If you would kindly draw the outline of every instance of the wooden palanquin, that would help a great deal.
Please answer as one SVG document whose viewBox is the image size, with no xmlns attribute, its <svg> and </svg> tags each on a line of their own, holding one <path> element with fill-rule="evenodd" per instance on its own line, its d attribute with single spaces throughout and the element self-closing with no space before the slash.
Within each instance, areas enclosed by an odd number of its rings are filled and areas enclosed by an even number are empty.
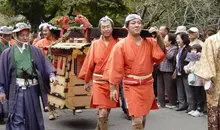
<svg viewBox="0 0 220 130">
<path fill-rule="evenodd" d="M 59 85 L 55 86 L 55 87 L 51 85 L 51 92 L 48 96 L 49 102 L 49 104 L 56 106 L 56 107 L 61 109 L 66 108 L 74 110 L 76 109 L 80 109 L 89 108 L 90 100 L 90 92 L 85 91 L 84 88 L 85 82 L 77 77 L 78 74 L 82 66 L 85 57 L 89 47 L 92 40 L 100 37 L 100 32 L 98 28 L 94 28 L 88 29 L 87 33 L 87 37 L 85 39 L 84 37 L 83 30 L 74 28 L 70 30 L 66 33 L 66 34 L 68 38 L 72 38 L 74 39 L 74 43 L 59 43 L 59 42 L 49 47 L 52 63 L 56 69 L 56 73 L 58 81 L 59 81 Z M 116 28 L 113 32 L 113 36 L 119 38 L 121 38 L 126 37 L 127 33 L 128 32 L 124 29 Z M 141 32 L 145 36 L 150 36 L 152 35 L 145 30 Z"/>
</svg>

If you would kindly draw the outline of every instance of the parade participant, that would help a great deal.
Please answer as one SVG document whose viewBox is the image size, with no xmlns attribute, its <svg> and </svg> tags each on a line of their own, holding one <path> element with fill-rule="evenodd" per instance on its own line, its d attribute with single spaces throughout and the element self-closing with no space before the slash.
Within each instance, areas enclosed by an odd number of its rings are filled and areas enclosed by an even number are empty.
<svg viewBox="0 0 220 130">
<path fill-rule="evenodd" d="M 0 36 L 1 34 L 0 39 L 0 56 L 2 52 L 9 47 L 10 47 L 9 41 L 11 40 L 12 34 L 12 28 L 6 26 L 2 26 L 1 28 L 0 26 Z M 0 105 L 0 124 L 4 124 L 5 122 L 5 118 L 9 117 L 8 116 L 8 102 L 6 101 L 2 104 L 1 102 Z"/>
<path fill-rule="evenodd" d="M 2 26 L 1 28 L 0 26 L 0 36 L 1 34 L 0 39 L 0 56 L 1 54 L 6 48 L 10 47 L 9 41 L 10 42 L 12 38 L 12 29 L 11 28 L 6 26 Z"/>
<path fill-rule="evenodd" d="M 0 101 L 3 102 L 8 98 L 9 108 L 9 118 L 6 126 L 6 130 L 44 130 L 44 124 L 39 95 L 41 97 L 43 106 L 46 107 L 47 105 L 47 94 L 49 90 L 48 85 L 49 87 L 49 81 L 56 85 L 57 81 L 55 75 L 55 70 L 51 64 L 44 55 L 41 50 L 33 46 L 29 45 L 30 28 L 27 24 L 23 23 L 17 23 L 14 30 L 13 29 L 14 36 L 16 43 L 13 47 L 6 49 L 2 54 L 0 60 Z"/>
<path fill-rule="evenodd" d="M 17 41 L 13 39 L 13 36 L 11 36 L 11 38 L 9 42 L 10 46 L 13 46 L 16 42 Z M 8 29 L 13 30 L 13 27 L 12 26 L 8 26 Z"/>
<path fill-rule="evenodd" d="M 48 54 L 48 50 L 44 47 L 50 46 L 52 43 L 53 42 L 57 40 L 58 38 L 58 34 L 60 33 L 56 33 L 58 29 L 55 27 L 47 23 L 42 23 L 39 27 L 40 30 L 42 30 L 43 36 L 44 38 L 37 42 L 34 46 L 36 46 L 40 48 L 44 53 L 46 55 Z M 58 117 L 59 117 L 58 113 L 54 110 L 56 109 L 55 106 L 53 106 L 49 104 L 48 105 L 49 111 L 50 111 L 48 119 L 51 120 L 53 120 L 57 118 Z"/>
<path fill-rule="evenodd" d="M 118 88 L 117 86 L 123 78 L 123 80 L 125 97 L 128 105 L 128 111 L 130 116 L 132 116 L 132 130 L 143 130 L 145 126 L 146 115 L 148 114 L 151 109 L 158 109 L 155 98 L 153 88 L 153 80 L 152 76 L 153 68 L 153 63 L 160 63 L 164 59 L 166 54 L 162 51 L 165 51 L 165 47 L 162 38 L 157 31 L 157 41 L 152 38 L 143 38 L 139 35 L 142 29 L 142 20 L 140 16 L 136 14 L 131 14 L 126 17 L 125 22 L 126 27 L 128 30 L 128 36 L 124 39 L 120 40 L 114 47 L 110 55 L 109 59 L 107 63 L 106 68 L 104 75 L 104 79 L 108 79 L 110 83 L 110 97 L 113 101 L 118 102 Z"/>
<path fill-rule="evenodd" d="M 207 103 L 208 121 L 208 130 L 220 130 L 220 121 L 219 123 L 220 117 L 220 111 L 219 107 L 220 103 L 219 96 L 220 98 L 220 71 L 219 67 L 220 61 L 220 30 L 218 33 L 207 38 L 203 45 L 201 56 L 199 64 L 195 66 L 195 75 L 197 75 L 202 78 L 203 78 L 204 82 L 204 86 L 207 94 L 206 93 L 207 99 Z"/>
<path fill-rule="evenodd" d="M 50 24 L 46 23 L 42 24 L 42 28 L 41 26 L 43 35 L 44 38 L 37 42 L 34 46 L 36 46 L 40 48 L 44 53 L 45 54 L 47 55 L 48 51 L 44 48 L 46 47 L 50 45 L 51 45 L 51 43 L 57 40 L 58 40 L 59 36 L 59 34 L 60 30 L 56 27 Z"/>
<path fill-rule="evenodd" d="M 39 28 L 39 30 L 37 34 L 37 36 L 33 41 L 32 45 L 34 45 L 35 46 L 37 42 L 46 37 L 43 37 L 46 35 L 43 35 L 43 27 L 49 24 L 47 23 L 41 23 L 39 26 L 38 30 Z"/>
<path fill-rule="evenodd" d="M 92 90 L 91 101 L 91 108 L 98 108 L 98 121 L 96 130 L 108 130 L 108 118 L 110 111 L 111 107 L 112 108 L 120 107 L 119 106 L 118 102 L 115 102 L 109 99 L 110 95 L 109 84 L 108 82 L 103 80 L 103 74 L 107 60 L 108 60 L 110 53 L 114 45 L 116 44 L 117 40 L 112 37 L 113 26 L 114 26 L 113 20 L 106 16 L 99 20 L 99 27 L 101 31 L 101 35 L 99 39 L 94 41 L 91 45 L 91 46 L 84 61 L 82 68 L 79 74 L 79 78 L 84 79 L 86 83 L 85 89 L 86 88 L 88 88 L 90 80 L 93 78 Z"/>
</svg>

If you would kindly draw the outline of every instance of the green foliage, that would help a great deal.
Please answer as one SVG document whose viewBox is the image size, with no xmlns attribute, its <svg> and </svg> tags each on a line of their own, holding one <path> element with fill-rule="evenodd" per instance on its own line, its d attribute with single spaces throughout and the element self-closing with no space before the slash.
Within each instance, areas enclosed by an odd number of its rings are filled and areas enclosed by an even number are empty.
<svg viewBox="0 0 220 130">
<path fill-rule="evenodd" d="M 64 4 L 64 8 L 69 6 L 69 10 L 68 8 L 69 11 L 72 6 L 73 8 L 72 12 L 64 12 L 67 14 L 75 16 L 76 14 L 80 13 L 88 18 L 89 20 L 93 25 L 93 26 L 97 26 L 98 24 L 99 19 L 107 15 L 111 18 L 114 19 L 116 27 L 117 26 L 122 26 L 123 24 L 125 15 L 126 15 L 131 11 L 129 7 L 125 4 L 124 0 L 84 0 L 68 2 L 68 0 L 64 0 L 65 6 Z"/>
<path fill-rule="evenodd" d="M 0 12 L 5 15 L 9 17 L 13 17 L 19 14 L 24 15 L 35 30 L 42 21 L 55 23 L 55 20 L 60 17 L 66 15 L 70 16 L 71 20 L 71 25 L 74 26 L 74 17 L 79 13 L 87 17 L 93 26 L 96 27 L 100 18 L 107 15 L 114 20 L 116 26 L 120 27 L 124 25 L 124 20 L 127 14 L 136 12 L 142 17 L 145 28 L 152 26 L 168 25 L 170 27 L 174 29 L 180 25 L 192 26 L 196 26 L 202 28 L 211 24 L 216 24 L 220 16 L 219 0 L 160 0 L 0 0 Z"/>
<path fill-rule="evenodd" d="M 40 23 L 44 21 L 46 22 L 50 21 L 54 23 L 55 23 L 55 18 L 58 18 L 64 15 L 69 15 L 71 18 L 71 24 L 73 24 L 73 20 L 75 16 L 79 13 L 80 13 L 88 18 L 91 23 L 95 26 L 97 26 L 98 22 L 99 19 L 104 16 L 107 15 L 113 19 L 115 20 L 116 26 L 121 26 L 123 25 L 123 21 L 126 14 L 131 11 L 126 5 L 124 0 L 82 0 L 78 1 L 78 0 L 73 1 L 65 0 L 2 0 L 4 1 L 0 3 L 0 7 L 5 7 L 4 11 L 5 10 L 11 10 L 8 12 L 9 11 L 2 12 L 8 16 L 14 16 L 20 14 L 26 17 L 29 21 L 32 26 L 32 28 L 36 29 Z"/>
</svg>

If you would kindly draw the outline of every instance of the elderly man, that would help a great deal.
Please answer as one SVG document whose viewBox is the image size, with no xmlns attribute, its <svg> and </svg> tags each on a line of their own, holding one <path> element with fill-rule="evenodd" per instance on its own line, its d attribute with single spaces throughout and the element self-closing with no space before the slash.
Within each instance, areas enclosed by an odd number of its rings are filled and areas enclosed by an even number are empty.
<svg viewBox="0 0 220 130">
<path fill-rule="evenodd" d="M 0 26 L 0 56 L 1 54 L 6 48 L 10 47 L 10 44 L 9 43 L 12 38 L 12 29 L 11 28 L 6 26 L 2 26 L 1 28 Z"/>
<path fill-rule="evenodd" d="M 162 37 L 165 38 L 165 37 L 169 32 L 169 28 L 166 26 L 162 26 L 159 28 L 159 32 Z"/>
<path fill-rule="evenodd" d="M 2 53 L 0 61 L 0 100 L 3 104 L 7 98 L 9 103 L 9 118 L 6 126 L 6 130 L 45 130 L 44 125 L 39 96 L 41 97 L 44 107 L 47 105 L 47 93 L 49 90 L 49 88 L 45 88 L 49 85 L 49 80 L 55 84 L 57 83 L 57 81 L 54 74 L 55 70 L 47 59 L 41 51 L 41 50 L 33 46 L 29 45 L 30 28 L 27 24 L 23 23 L 18 23 L 13 31 L 15 40 L 16 40 L 16 44 L 12 47 L 7 49 Z"/>
<path fill-rule="evenodd" d="M 110 100 L 110 92 L 109 85 L 108 81 L 103 80 L 103 76 L 104 70 L 110 54 L 114 45 L 115 45 L 118 40 L 113 38 L 112 35 L 113 27 L 114 25 L 113 20 L 106 16 L 102 18 L 101 18 L 99 22 L 99 27 L 101 31 L 101 35 L 99 39 L 94 41 L 91 45 L 91 46 L 85 59 L 81 70 L 79 74 L 79 78 L 84 79 L 86 83 L 86 90 L 89 86 L 89 83 L 91 79 L 93 79 L 92 90 L 91 103 L 91 107 L 94 108 L 98 108 L 98 121 L 96 130 L 108 130 L 108 118 L 110 111 L 111 107 L 112 108 L 120 107 L 119 106 L 118 102 L 113 102 L 115 101 Z"/>
<path fill-rule="evenodd" d="M 116 102 L 118 102 L 118 88 L 117 86 L 123 78 L 123 80 L 125 97 L 128 105 L 128 110 L 129 114 L 132 118 L 132 130 L 143 130 L 145 126 L 145 119 L 147 115 L 151 109 L 158 109 L 155 99 L 153 88 L 153 80 L 152 76 L 153 68 L 153 63 L 160 63 L 164 58 L 166 54 L 163 52 L 165 49 L 162 38 L 157 31 L 157 42 L 152 38 L 146 38 L 139 36 L 142 29 L 142 20 L 140 16 L 136 14 L 131 14 L 126 17 L 125 22 L 126 27 L 128 31 L 127 37 L 118 42 L 114 47 L 112 51 L 105 70 L 104 78 L 109 80 L 110 84 L 110 98 Z"/>
<path fill-rule="evenodd" d="M 198 44 L 202 45 L 204 43 L 202 41 L 198 39 L 199 37 L 199 30 L 195 27 L 191 27 L 188 31 L 190 42 L 190 44 L 188 45 L 193 46 L 194 44 Z"/>
</svg>

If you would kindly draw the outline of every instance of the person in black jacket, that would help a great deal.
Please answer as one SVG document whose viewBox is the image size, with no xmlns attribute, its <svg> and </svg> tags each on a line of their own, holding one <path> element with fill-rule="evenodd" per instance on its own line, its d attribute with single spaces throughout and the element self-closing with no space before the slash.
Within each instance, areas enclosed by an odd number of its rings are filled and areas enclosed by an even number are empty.
<svg viewBox="0 0 220 130">
<path fill-rule="evenodd" d="M 177 111 L 187 110 L 187 112 L 191 111 L 190 101 L 192 96 L 189 88 L 187 76 L 188 76 L 184 71 L 183 67 L 189 63 L 190 62 L 185 61 L 185 59 L 187 55 L 188 52 L 190 52 L 191 48 L 189 45 L 190 42 L 188 34 L 184 33 L 178 33 L 176 39 L 177 42 L 179 47 L 178 52 L 176 58 L 176 68 L 175 73 L 173 78 L 176 78 L 177 80 L 177 91 L 179 106 L 177 109 Z M 188 106 L 189 104 L 189 108 Z"/>
</svg>

